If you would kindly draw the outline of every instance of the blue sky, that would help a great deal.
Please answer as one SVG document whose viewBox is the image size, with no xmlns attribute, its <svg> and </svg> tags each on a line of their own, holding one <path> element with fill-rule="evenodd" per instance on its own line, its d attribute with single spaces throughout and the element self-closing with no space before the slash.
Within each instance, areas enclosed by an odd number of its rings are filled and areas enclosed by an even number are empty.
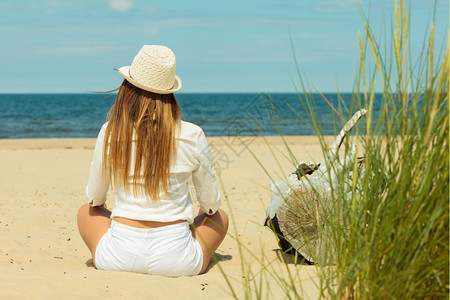
<svg viewBox="0 0 450 300">
<path fill-rule="evenodd" d="M 122 77 L 112 69 L 130 64 L 134 56 L 143 44 L 162 44 L 172 48 L 177 58 L 177 73 L 183 81 L 183 92 L 293 92 L 298 81 L 290 39 L 292 38 L 297 60 L 311 85 L 321 92 L 351 91 L 358 58 L 357 34 L 363 27 L 363 21 L 354 0 L 221 0 L 195 1 L 167 0 L 163 1 L 141 0 L 44 0 L 40 1 L 14 0 L 0 0 L 0 64 L 3 70 L 0 74 L 0 93 L 46 93 L 102 91 L 114 89 L 121 83 Z M 430 15 L 432 0 L 412 0 L 411 48 L 418 48 L 423 39 L 426 25 Z M 383 23 L 390 24 L 394 4 L 393 0 L 359 1 L 360 5 L 367 11 L 370 5 L 372 27 L 376 29 L 381 28 Z M 449 6 L 448 0 L 437 0 L 436 35 L 439 44 L 447 38 Z"/>
</svg>

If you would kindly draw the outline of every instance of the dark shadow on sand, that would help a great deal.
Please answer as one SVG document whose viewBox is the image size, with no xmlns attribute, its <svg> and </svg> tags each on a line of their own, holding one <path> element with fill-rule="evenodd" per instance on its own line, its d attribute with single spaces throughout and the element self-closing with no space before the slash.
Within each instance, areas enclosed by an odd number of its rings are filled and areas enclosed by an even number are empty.
<svg viewBox="0 0 450 300">
<path fill-rule="evenodd" d="M 310 265 L 314 265 L 314 264 L 306 260 L 301 256 L 297 256 L 297 258 L 295 255 L 289 254 L 284 253 L 281 249 L 273 249 L 273 250 L 276 254 L 279 261 L 287 264 L 302 265 L 308 266 Z"/>
<path fill-rule="evenodd" d="M 223 255 L 218 253 L 214 253 L 214 254 L 210 261 L 208 266 L 203 274 L 208 273 L 211 268 L 213 267 L 218 263 L 224 261 L 228 261 L 232 259 L 232 256 L 227 254 Z"/>
<path fill-rule="evenodd" d="M 91 258 L 89 259 L 85 262 L 85 263 L 87 267 L 91 267 L 94 268 L 93 259 Z"/>
</svg>

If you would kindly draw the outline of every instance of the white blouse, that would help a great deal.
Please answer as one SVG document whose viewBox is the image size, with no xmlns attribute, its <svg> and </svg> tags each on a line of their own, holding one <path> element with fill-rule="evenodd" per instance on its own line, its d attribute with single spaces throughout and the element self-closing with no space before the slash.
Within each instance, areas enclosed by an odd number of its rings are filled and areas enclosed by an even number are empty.
<svg viewBox="0 0 450 300">
<path fill-rule="evenodd" d="M 181 121 L 180 134 L 177 140 L 177 153 L 176 160 L 170 171 L 170 179 L 168 187 L 168 196 L 161 193 L 158 201 L 145 196 L 134 197 L 132 188 L 128 193 L 121 186 L 117 187 L 111 218 L 122 217 L 132 219 L 165 222 L 180 220 L 186 220 L 192 223 L 194 218 L 192 203 L 189 190 L 188 181 L 191 177 L 200 207 L 204 211 L 209 214 L 215 213 L 219 207 L 221 202 L 210 154 L 208 143 L 202 129 L 198 126 L 189 122 Z M 105 204 L 110 182 L 109 173 L 104 178 L 102 168 L 104 136 L 107 124 L 105 122 L 100 131 L 96 143 L 87 186 L 86 194 L 89 205 L 98 206 Z M 131 164 L 131 171 L 135 167 Z M 132 158 L 134 163 L 134 154 Z"/>
</svg>

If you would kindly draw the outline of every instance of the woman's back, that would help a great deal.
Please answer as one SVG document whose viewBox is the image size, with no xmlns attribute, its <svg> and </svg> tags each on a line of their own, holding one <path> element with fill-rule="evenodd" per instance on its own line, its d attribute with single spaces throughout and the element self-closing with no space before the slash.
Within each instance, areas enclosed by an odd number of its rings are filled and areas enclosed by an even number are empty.
<svg viewBox="0 0 450 300">
<path fill-rule="evenodd" d="M 179 220 L 187 220 L 191 223 L 194 217 L 192 209 L 192 202 L 189 191 L 188 181 L 192 177 L 197 197 L 200 207 L 206 211 L 211 209 L 215 212 L 220 204 L 220 197 L 215 180 L 214 170 L 209 155 L 208 143 L 202 129 L 198 126 L 192 123 L 181 121 L 179 131 L 176 135 L 176 154 L 175 159 L 170 169 L 169 181 L 167 194 L 161 192 L 158 199 L 152 199 L 147 195 L 135 193 L 133 187 L 136 176 L 130 176 L 129 189 L 124 188 L 122 184 L 118 185 L 111 217 L 124 217 L 132 219 L 168 222 Z M 105 192 L 109 183 L 109 178 L 100 184 L 95 180 L 101 171 L 103 154 L 99 149 L 95 149 L 90 175 L 86 192 L 89 199 L 95 204 L 102 201 L 106 197 Z M 109 123 L 105 123 L 99 133 L 97 144 L 103 146 L 105 130 Z M 134 170 L 135 141 L 132 145 L 130 170 Z M 137 184 L 144 184 L 143 177 L 139 177 Z"/>
</svg>

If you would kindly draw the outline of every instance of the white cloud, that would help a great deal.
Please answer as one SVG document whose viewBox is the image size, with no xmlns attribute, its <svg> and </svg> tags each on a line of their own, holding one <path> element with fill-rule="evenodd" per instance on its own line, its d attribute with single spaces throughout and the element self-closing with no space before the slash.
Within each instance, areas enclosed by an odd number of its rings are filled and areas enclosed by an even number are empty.
<svg viewBox="0 0 450 300">
<path fill-rule="evenodd" d="M 73 55 L 86 54 L 99 53 L 106 52 L 111 50 L 111 47 L 101 46 L 96 46 L 74 45 L 69 45 L 67 46 L 59 46 L 53 47 L 39 48 L 33 49 L 34 53 L 43 54 L 62 54 Z"/>
<path fill-rule="evenodd" d="M 63 1 L 53 0 L 50 0 L 46 1 L 45 5 L 52 8 L 57 8 L 70 6 L 74 6 L 74 3 L 73 3 L 69 1 Z"/>
<path fill-rule="evenodd" d="M 337 13 L 350 12 L 357 12 L 358 6 L 359 4 L 360 6 L 360 1 L 356 0 L 327 0 L 325 1 L 320 1 L 316 3 L 315 7 L 314 7 L 316 11 L 321 12 Z"/>
<path fill-rule="evenodd" d="M 110 0 L 109 3 L 110 6 L 113 10 L 118 11 L 126 11 L 132 7 L 134 6 L 134 2 L 130 0 Z"/>
</svg>

